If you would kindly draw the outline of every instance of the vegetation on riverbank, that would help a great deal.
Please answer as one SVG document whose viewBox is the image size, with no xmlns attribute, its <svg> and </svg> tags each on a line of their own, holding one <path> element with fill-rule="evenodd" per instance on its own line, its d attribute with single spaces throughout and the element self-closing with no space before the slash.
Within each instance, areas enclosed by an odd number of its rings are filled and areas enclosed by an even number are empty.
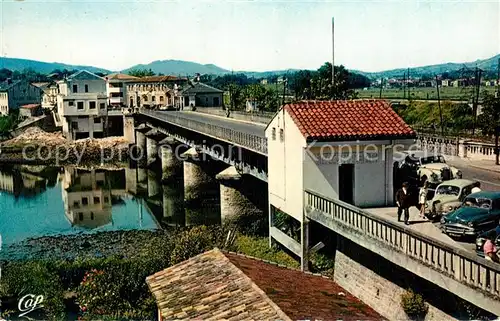
<svg viewBox="0 0 500 321">
<path fill-rule="evenodd" d="M 228 229 L 220 226 L 199 226 L 171 231 L 136 231 L 106 232 L 78 237 L 79 243 L 72 243 L 78 238 L 65 236 L 44 238 L 39 242 L 47 244 L 34 249 L 27 257 L 4 262 L 2 268 L 3 274 L 0 283 L 0 298 L 3 302 L 12 304 L 11 313 L 16 313 L 17 300 L 25 294 L 30 293 L 45 296 L 43 311 L 49 319 L 67 319 L 69 314 L 78 316 L 84 319 L 133 319 L 152 320 L 156 318 L 156 307 L 155 302 L 145 282 L 147 276 L 215 247 L 248 255 L 296 268 L 298 264 L 294 259 L 278 249 L 268 247 L 268 238 L 237 234 L 234 243 L 228 242 Z M 98 247 L 107 248 L 116 245 L 114 252 L 106 252 Z M 63 253 L 70 250 L 69 244 L 73 245 L 74 255 Z M 31 240 L 31 245 L 38 243 L 37 240 Z M 42 253 L 54 253 L 49 256 Z M 102 256 L 96 257 L 97 251 Z M 100 241 L 105 243 L 98 245 Z"/>
</svg>

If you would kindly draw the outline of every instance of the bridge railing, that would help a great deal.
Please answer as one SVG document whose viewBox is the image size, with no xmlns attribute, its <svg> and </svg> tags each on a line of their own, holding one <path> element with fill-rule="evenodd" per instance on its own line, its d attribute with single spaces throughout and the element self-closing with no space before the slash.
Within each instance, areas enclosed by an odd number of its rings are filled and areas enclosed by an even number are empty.
<svg viewBox="0 0 500 321">
<path fill-rule="evenodd" d="M 422 264 L 429 266 L 433 269 L 457 281 L 470 287 L 480 289 L 497 300 L 500 299 L 500 265 L 488 261 L 462 249 L 456 248 L 438 240 L 430 238 L 423 234 L 409 229 L 356 207 L 338 200 L 333 200 L 306 189 L 305 194 L 306 209 L 310 211 L 315 210 L 335 222 L 363 234 L 377 242 L 381 242 L 380 246 L 388 247 L 393 250 L 401 252 Z"/>
<path fill-rule="evenodd" d="M 151 110 L 143 109 L 141 113 L 188 129 L 214 137 L 234 144 L 242 146 L 262 154 L 267 155 L 267 139 L 264 137 L 238 131 L 228 128 L 208 123 L 185 118 L 177 115 L 166 112 L 160 113 Z"/>
</svg>

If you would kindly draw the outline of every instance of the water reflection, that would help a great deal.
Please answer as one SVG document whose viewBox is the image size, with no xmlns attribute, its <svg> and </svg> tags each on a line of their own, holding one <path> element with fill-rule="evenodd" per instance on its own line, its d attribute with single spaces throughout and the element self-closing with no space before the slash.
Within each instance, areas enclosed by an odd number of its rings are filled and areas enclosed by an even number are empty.
<svg viewBox="0 0 500 321">
<path fill-rule="evenodd" d="M 162 184 L 161 171 L 141 168 L 95 169 L 72 167 L 57 167 L 16 165 L 17 166 L 0 166 L 0 232 L 5 243 L 15 243 L 30 237 L 37 237 L 51 235 L 68 235 L 82 232 L 89 233 L 104 231 L 134 229 L 151 229 L 200 224 L 220 224 L 219 188 L 217 184 L 210 185 L 203 199 L 185 204 L 182 171 L 174 177 L 170 177 L 167 184 Z"/>
</svg>

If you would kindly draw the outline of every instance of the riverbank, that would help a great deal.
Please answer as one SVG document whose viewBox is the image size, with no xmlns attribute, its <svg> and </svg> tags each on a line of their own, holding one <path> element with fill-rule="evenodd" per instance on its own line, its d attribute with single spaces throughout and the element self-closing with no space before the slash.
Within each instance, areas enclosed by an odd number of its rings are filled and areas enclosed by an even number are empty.
<svg viewBox="0 0 500 321">
<path fill-rule="evenodd" d="M 80 318 L 92 320 L 106 318 L 126 320 L 156 320 L 156 304 L 145 282 L 147 276 L 199 254 L 216 247 L 255 256 L 287 266 L 298 267 L 298 263 L 284 252 L 268 247 L 268 239 L 264 237 L 256 237 L 233 234 L 236 238 L 228 237 L 229 230 L 220 226 L 195 226 L 168 230 L 100 232 L 101 233 L 35 238 L 18 244 L 5 247 L 1 252 L 2 276 L 0 280 L 0 299 L 15 306 L 19 300 L 20 289 L 44 296 L 43 319 L 57 319 Z M 7 317 L 17 317 L 14 313 Z"/>
<path fill-rule="evenodd" d="M 129 142 L 123 137 L 109 137 L 97 139 L 93 139 L 89 138 L 72 141 L 67 140 L 60 132 L 48 133 L 37 127 L 31 127 L 26 130 L 20 135 L 12 139 L 5 141 L 0 144 L 0 163 L 13 163 L 34 164 L 55 165 L 95 163 L 101 164 L 106 163 L 126 162 L 129 158 Z"/>
</svg>

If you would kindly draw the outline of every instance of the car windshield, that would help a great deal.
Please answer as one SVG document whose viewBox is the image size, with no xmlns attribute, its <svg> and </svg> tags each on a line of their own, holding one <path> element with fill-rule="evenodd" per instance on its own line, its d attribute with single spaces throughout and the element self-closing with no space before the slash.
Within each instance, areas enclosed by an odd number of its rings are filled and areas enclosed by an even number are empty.
<svg viewBox="0 0 500 321">
<path fill-rule="evenodd" d="M 458 196 L 460 192 L 460 188 L 456 186 L 448 185 L 440 185 L 436 191 L 436 194 L 443 195 L 451 195 Z"/>
<path fill-rule="evenodd" d="M 487 209 L 490 209 L 492 203 L 490 199 L 482 198 L 467 197 L 464 201 L 463 205 L 466 207 L 475 207 Z"/>
<path fill-rule="evenodd" d="M 430 156 L 426 157 L 422 157 L 421 159 L 421 163 L 422 165 L 432 163 L 445 163 L 443 156 Z"/>
</svg>

